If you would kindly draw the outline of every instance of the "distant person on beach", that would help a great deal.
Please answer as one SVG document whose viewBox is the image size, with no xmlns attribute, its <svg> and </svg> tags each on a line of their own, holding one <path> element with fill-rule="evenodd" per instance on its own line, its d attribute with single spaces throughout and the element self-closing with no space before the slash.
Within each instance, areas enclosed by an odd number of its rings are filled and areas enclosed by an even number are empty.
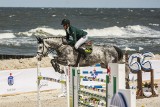
<svg viewBox="0 0 160 107">
<path fill-rule="evenodd" d="M 75 48 L 75 50 L 79 52 L 81 54 L 85 56 L 83 57 L 87 56 L 85 54 L 85 50 L 82 48 L 79 47 L 88 40 L 87 32 L 84 31 L 76 28 L 76 27 L 71 26 L 70 22 L 71 21 L 67 19 L 63 19 L 61 23 L 62 26 L 63 24 L 63 27 L 66 33 L 66 36 L 67 44 Z"/>
</svg>

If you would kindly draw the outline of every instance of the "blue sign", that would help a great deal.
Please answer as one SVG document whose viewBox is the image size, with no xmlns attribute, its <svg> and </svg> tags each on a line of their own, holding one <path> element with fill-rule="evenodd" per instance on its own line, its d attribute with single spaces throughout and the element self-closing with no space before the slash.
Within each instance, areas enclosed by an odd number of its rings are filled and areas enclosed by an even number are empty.
<svg viewBox="0 0 160 107">
<path fill-rule="evenodd" d="M 14 84 L 14 76 L 13 78 L 12 73 L 10 73 L 10 76 L 8 78 L 8 85 L 11 86 Z"/>
<path fill-rule="evenodd" d="M 92 77 L 95 78 L 98 76 L 98 72 L 97 74 L 96 70 L 95 68 L 91 74 Z"/>
</svg>

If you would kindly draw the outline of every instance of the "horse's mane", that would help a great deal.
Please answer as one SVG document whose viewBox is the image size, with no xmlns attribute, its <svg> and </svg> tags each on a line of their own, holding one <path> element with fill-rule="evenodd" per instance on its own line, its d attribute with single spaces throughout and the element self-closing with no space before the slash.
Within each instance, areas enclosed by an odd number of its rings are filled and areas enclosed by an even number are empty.
<svg viewBox="0 0 160 107">
<path fill-rule="evenodd" d="M 47 39 L 58 38 L 56 39 L 61 38 L 65 38 L 65 36 L 53 36 L 49 37 L 46 37 L 42 39 Z"/>
</svg>

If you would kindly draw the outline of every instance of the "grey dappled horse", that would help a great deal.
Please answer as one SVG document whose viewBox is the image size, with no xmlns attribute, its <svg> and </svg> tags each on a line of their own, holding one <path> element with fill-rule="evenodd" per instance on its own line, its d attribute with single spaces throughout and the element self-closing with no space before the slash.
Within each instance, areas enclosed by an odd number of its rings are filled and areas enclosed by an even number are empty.
<svg viewBox="0 0 160 107">
<path fill-rule="evenodd" d="M 64 65 L 68 65 L 73 66 L 77 63 L 76 62 L 78 54 L 74 49 L 74 48 L 68 45 L 64 45 L 65 37 L 61 36 L 59 37 L 49 37 L 43 38 L 37 37 L 38 43 L 38 50 L 37 52 L 39 56 L 47 56 L 48 52 L 52 49 L 56 51 L 57 53 L 57 60 L 58 64 Z M 93 45 L 92 48 L 92 53 L 86 56 L 88 57 L 84 59 L 82 58 L 80 59 L 79 66 L 90 66 L 99 63 L 101 64 L 101 67 L 106 68 L 109 62 L 110 63 L 118 63 L 123 57 L 123 55 L 122 50 L 117 47 L 113 46 L 109 46 L 103 45 L 105 46 L 99 46 Z"/>
<path fill-rule="evenodd" d="M 51 49 L 55 50 L 57 52 L 57 56 L 56 60 L 51 60 L 51 63 L 55 70 L 56 71 L 60 73 L 64 73 L 64 71 L 60 69 L 59 64 L 66 66 L 69 65 L 73 66 L 76 62 L 78 54 L 72 47 L 68 45 L 64 45 L 63 42 L 65 42 L 65 37 L 62 36 L 58 37 L 49 37 L 43 38 L 37 37 L 38 45 L 37 57 L 38 56 L 42 57 L 43 56 L 47 56 Z M 86 57 L 88 58 L 85 59 L 81 58 L 80 61 L 79 66 L 90 66 L 99 63 L 102 65 L 100 66 L 107 69 L 108 63 L 120 63 L 123 56 L 122 50 L 117 47 L 113 46 L 105 46 L 107 45 L 101 46 L 97 46 L 93 45 L 93 50 L 91 54 Z M 129 87 L 128 80 L 129 82 L 129 76 L 130 70 L 128 66 L 128 63 L 125 64 L 126 70 L 125 68 L 126 72 L 126 86 Z M 55 61 L 57 62 L 54 62 Z"/>
</svg>

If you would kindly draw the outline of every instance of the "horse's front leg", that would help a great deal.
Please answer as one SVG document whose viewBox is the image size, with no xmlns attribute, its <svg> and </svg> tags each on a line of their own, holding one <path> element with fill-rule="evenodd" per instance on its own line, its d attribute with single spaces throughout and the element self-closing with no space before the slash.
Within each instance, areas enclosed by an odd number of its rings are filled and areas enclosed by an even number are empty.
<svg viewBox="0 0 160 107">
<path fill-rule="evenodd" d="M 51 61 L 52 66 L 55 70 L 55 72 L 58 72 L 62 74 L 65 72 L 63 71 L 65 70 L 61 69 L 61 67 L 57 61 L 57 58 L 53 59 Z"/>
<path fill-rule="evenodd" d="M 66 56 L 67 61 L 67 65 L 70 66 L 75 66 L 75 62 L 74 55 L 72 54 L 70 54 Z"/>
<path fill-rule="evenodd" d="M 71 67 L 75 66 L 75 61 L 73 60 L 67 60 L 67 65 L 69 66 L 73 66 Z"/>
</svg>

